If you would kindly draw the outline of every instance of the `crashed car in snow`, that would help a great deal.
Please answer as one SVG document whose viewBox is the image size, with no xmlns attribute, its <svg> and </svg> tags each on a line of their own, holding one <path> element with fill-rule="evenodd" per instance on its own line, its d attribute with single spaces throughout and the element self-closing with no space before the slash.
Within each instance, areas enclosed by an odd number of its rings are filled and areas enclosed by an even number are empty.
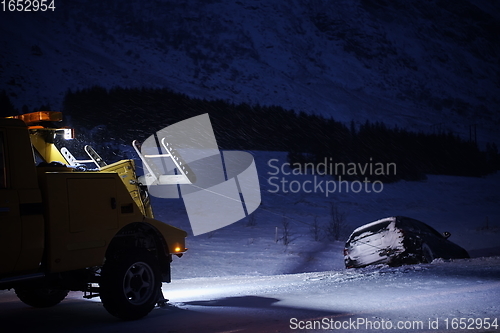
<svg viewBox="0 0 500 333">
<path fill-rule="evenodd" d="M 431 262 L 436 258 L 451 259 L 470 258 L 466 250 L 448 240 L 451 234 L 448 232 L 440 233 L 423 222 L 406 217 L 398 216 L 381 219 L 359 227 L 353 231 L 346 243 L 344 250 L 344 260 L 346 268 L 356 268 L 374 264 L 384 264 L 395 266 L 404 264 L 427 263 Z"/>
</svg>

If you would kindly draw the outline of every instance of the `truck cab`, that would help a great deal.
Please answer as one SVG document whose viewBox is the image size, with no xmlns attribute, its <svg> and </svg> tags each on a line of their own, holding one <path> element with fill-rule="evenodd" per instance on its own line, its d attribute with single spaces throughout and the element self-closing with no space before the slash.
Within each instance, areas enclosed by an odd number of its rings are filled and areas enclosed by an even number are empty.
<svg viewBox="0 0 500 333">
<path fill-rule="evenodd" d="M 104 306 L 112 315 L 125 320 L 138 319 L 148 314 L 156 304 L 164 302 L 160 283 L 170 281 L 170 265 L 173 254 L 180 257 L 186 251 L 185 242 L 187 232 L 155 219 L 145 186 L 138 181 L 133 160 L 124 160 L 109 164 L 104 163 L 93 149 L 88 147 L 89 156 L 96 167 L 90 168 L 78 163 L 67 149 L 58 149 L 54 143 L 56 136 L 73 137 L 73 130 L 55 125 L 62 120 L 61 112 L 41 111 L 32 113 L 0 119 L 0 263 L 0 289 L 14 288 L 16 293 L 23 302 L 36 307 L 52 306 L 60 302 L 70 290 L 83 291 L 86 298 L 99 296 Z"/>
</svg>

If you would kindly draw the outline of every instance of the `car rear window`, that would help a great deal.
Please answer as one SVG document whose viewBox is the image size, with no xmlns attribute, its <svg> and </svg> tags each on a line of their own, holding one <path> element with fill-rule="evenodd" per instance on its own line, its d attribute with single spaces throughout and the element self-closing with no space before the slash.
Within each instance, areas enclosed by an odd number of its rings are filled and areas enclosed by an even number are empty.
<svg viewBox="0 0 500 333">
<path fill-rule="evenodd" d="M 351 236 L 350 239 L 353 239 L 358 237 L 361 235 L 366 233 L 367 235 L 372 234 L 379 232 L 383 229 L 387 229 L 392 220 L 388 220 L 376 224 L 370 225 L 369 225 L 365 228 L 360 229 L 355 231 Z"/>
</svg>

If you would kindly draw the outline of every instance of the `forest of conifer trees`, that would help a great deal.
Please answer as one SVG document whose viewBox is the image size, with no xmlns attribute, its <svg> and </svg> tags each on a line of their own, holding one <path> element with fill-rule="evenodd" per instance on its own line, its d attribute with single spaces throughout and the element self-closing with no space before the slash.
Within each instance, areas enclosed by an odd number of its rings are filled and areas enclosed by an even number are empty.
<svg viewBox="0 0 500 333">
<path fill-rule="evenodd" d="M 316 115 L 285 109 L 279 106 L 266 106 L 242 104 L 237 105 L 221 100 L 206 100 L 195 98 L 166 89 L 115 88 L 108 90 L 98 86 L 66 93 L 62 110 L 72 126 L 89 131 L 99 126 L 106 126 L 98 141 L 105 142 L 114 141 L 121 144 L 128 144 L 135 139 L 142 141 L 158 130 L 185 119 L 205 113 L 209 114 L 217 141 L 221 149 L 288 151 L 289 162 L 298 167 L 302 165 L 317 165 L 327 159 L 335 163 L 394 163 L 398 166 L 396 174 L 369 175 L 369 179 L 388 182 L 402 180 L 423 180 L 426 174 L 440 174 L 466 176 L 481 176 L 494 172 L 500 168 L 500 160 L 496 144 L 488 143 L 486 151 L 481 151 L 476 142 L 465 140 L 451 133 L 428 133 L 412 131 L 401 128 L 391 128 L 382 123 L 365 122 L 359 126 L 353 122 L 346 124 Z M 15 112 L 4 92 L 0 99 L 4 115 L 6 107 Z M 342 179 L 357 179 L 356 175 L 343 174 Z"/>
</svg>

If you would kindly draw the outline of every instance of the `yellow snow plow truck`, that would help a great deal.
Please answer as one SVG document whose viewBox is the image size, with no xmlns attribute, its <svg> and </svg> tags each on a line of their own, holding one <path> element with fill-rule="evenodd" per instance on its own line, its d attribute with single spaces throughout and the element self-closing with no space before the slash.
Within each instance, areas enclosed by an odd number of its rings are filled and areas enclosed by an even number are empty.
<svg viewBox="0 0 500 333">
<path fill-rule="evenodd" d="M 30 306 L 45 307 L 56 305 L 66 297 L 69 291 L 84 291 L 84 298 L 99 297 L 107 311 L 116 317 L 126 320 L 138 319 L 146 315 L 157 305 L 164 305 L 165 301 L 161 290 L 162 282 L 170 282 L 170 265 L 173 255 L 181 256 L 185 251 L 186 232 L 154 219 L 146 188 L 138 182 L 133 160 L 124 160 L 107 165 L 89 145 L 85 149 L 97 167 L 91 169 L 81 166 L 67 148 L 58 149 L 54 143 L 56 136 L 73 137 L 72 128 L 58 128 L 55 124 L 63 119 L 61 112 L 41 111 L 0 119 L 0 289 L 14 289 L 19 299 Z"/>
</svg>

